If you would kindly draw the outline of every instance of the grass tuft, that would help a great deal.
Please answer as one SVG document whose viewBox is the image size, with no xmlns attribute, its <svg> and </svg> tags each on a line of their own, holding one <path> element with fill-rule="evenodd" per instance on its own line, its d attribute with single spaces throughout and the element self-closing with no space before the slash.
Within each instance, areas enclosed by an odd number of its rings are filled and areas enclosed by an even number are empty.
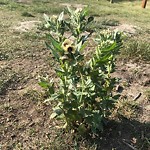
<svg viewBox="0 0 150 150">
<path fill-rule="evenodd" d="M 25 17 L 36 17 L 30 13 L 25 11 L 25 13 L 24 11 L 21 15 Z"/>
<path fill-rule="evenodd" d="M 114 19 L 106 19 L 102 21 L 102 25 L 109 26 L 118 26 L 119 25 L 119 21 Z"/>
<path fill-rule="evenodd" d="M 124 47 L 121 52 L 121 58 L 128 60 L 132 60 L 136 62 L 143 61 L 148 62 L 146 63 L 150 62 L 150 43 L 149 43 L 146 41 L 142 41 L 134 39 L 130 39 L 124 43 Z"/>
</svg>

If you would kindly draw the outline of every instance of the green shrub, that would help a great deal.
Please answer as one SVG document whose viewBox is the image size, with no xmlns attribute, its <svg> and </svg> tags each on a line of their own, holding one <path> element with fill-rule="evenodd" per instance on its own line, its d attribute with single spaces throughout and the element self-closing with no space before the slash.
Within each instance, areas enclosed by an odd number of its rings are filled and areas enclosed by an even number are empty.
<svg viewBox="0 0 150 150">
<path fill-rule="evenodd" d="M 65 15 L 66 21 L 64 18 L 64 11 L 58 17 L 54 16 L 50 18 L 46 15 L 44 15 L 46 22 L 46 27 L 51 31 L 47 34 L 47 38 L 46 45 L 51 51 L 54 57 L 57 62 L 57 66 L 55 69 L 58 79 L 56 84 L 52 78 L 49 82 L 49 79 L 41 79 L 40 85 L 47 90 L 49 97 L 45 102 L 55 101 L 56 106 L 53 108 L 53 112 L 51 115 L 51 119 L 56 118 L 64 120 L 65 123 L 63 127 L 68 130 L 73 130 L 82 134 L 88 131 L 95 133 L 103 130 L 103 124 L 106 118 L 111 114 L 111 110 L 114 106 L 114 104 L 118 98 L 118 95 L 114 95 L 112 92 L 114 88 L 116 82 L 116 78 L 112 78 L 111 74 L 115 69 L 115 56 L 119 51 L 121 44 L 121 34 L 117 32 L 105 31 L 100 32 L 95 38 L 94 40 L 96 47 L 95 51 L 92 48 L 93 54 L 90 59 L 86 57 L 85 53 L 87 49 L 86 44 L 89 38 L 93 31 L 88 29 L 90 24 L 94 18 L 91 16 L 87 18 L 87 9 L 81 10 L 72 10 L 68 8 Z"/>
</svg>

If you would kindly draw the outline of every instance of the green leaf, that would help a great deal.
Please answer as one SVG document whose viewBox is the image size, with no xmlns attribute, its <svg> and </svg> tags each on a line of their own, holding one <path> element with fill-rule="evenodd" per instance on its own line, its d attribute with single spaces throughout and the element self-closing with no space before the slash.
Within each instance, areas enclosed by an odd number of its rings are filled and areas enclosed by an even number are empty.
<svg viewBox="0 0 150 150">
<path fill-rule="evenodd" d="M 77 51 L 80 51 L 82 44 L 82 40 L 81 42 L 77 44 Z"/>
<path fill-rule="evenodd" d="M 63 12 L 59 15 L 58 20 L 60 23 L 62 21 L 64 16 L 64 12 Z"/>
<path fill-rule="evenodd" d="M 49 48 L 56 59 L 58 62 L 60 57 L 58 54 L 47 42 L 45 43 L 48 48 Z"/>
<path fill-rule="evenodd" d="M 45 88 L 49 88 L 48 87 L 50 84 L 46 81 L 42 81 L 38 83 L 41 87 Z"/>
<path fill-rule="evenodd" d="M 49 91 L 50 94 L 54 94 L 55 90 L 54 89 L 54 83 L 53 85 L 48 87 Z"/>
<path fill-rule="evenodd" d="M 75 110 L 69 109 L 67 113 L 66 112 L 66 116 L 70 119 L 71 122 L 78 120 L 80 120 L 81 117 L 80 116 L 77 110 Z"/>
<path fill-rule="evenodd" d="M 65 71 L 61 69 L 56 68 L 55 71 L 60 74 L 61 74 L 61 75 L 65 73 Z"/>
<path fill-rule="evenodd" d="M 50 116 L 50 119 L 54 119 L 57 115 L 54 111 Z"/>
<path fill-rule="evenodd" d="M 87 8 L 83 8 L 85 9 L 81 11 L 80 16 L 80 20 L 82 23 L 85 19 L 85 18 L 88 14 L 88 9 Z"/>
<path fill-rule="evenodd" d="M 82 136 L 87 130 L 84 124 L 80 124 L 78 128 L 78 131 Z"/>
<path fill-rule="evenodd" d="M 114 50 L 116 47 L 116 42 L 113 43 L 113 44 L 107 47 L 101 49 L 102 52 L 108 52 Z"/>
<path fill-rule="evenodd" d="M 118 100 L 121 95 L 119 94 L 116 95 L 112 97 L 114 100 Z"/>
<path fill-rule="evenodd" d="M 64 21 L 65 25 L 71 30 L 72 30 L 70 22 Z"/>
<path fill-rule="evenodd" d="M 52 43 L 52 44 L 56 50 L 62 52 L 63 51 L 61 47 L 61 43 L 60 43 L 53 38 L 51 34 L 47 34 L 46 36 Z"/>
<path fill-rule="evenodd" d="M 45 98 L 44 103 L 48 103 L 54 100 L 55 99 L 51 97 L 46 99 Z"/>
<path fill-rule="evenodd" d="M 87 44 L 85 43 L 81 46 L 80 51 L 80 52 L 84 50 L 86 48 Z"/>
<path fill-rule="evenodd" d="M 48 15 L 45 14 L 43 15 L 46 22 L 48 23 L 50 20 L 50 19 Z"/>
<path fill-rule="evenodd" d="M 105 56 L 101 57 L 100 58 L 97 62 L 96 60 L 96 65 L 100 65 L 102 63 L 108 62 L 111 55 L 109 54 L 111 53 L 107 53 Z"/>
<path fill-rule="evenodd" d="M 74 14 L 74 11 L 70 9 L 71 8 L 67 6 L 67 10 L 71 16 L 72 15 Z"/>
<path fill-rule="evenodd" d="M 61 115 L 63 113 L 62 109 L 61 109 L 57 107 L 57 108 L 54 109 L 54 111 L 57 115 Z"/>
<path fill-rule="evenodd" d="M 80 40 L 82 43 L 83 44 L 86 40 L 87 42 L 87 40 L 90 36 L 92 33 L 91 31 L 88 35 L 85 35 L 80 38 Z"/>
</svg>

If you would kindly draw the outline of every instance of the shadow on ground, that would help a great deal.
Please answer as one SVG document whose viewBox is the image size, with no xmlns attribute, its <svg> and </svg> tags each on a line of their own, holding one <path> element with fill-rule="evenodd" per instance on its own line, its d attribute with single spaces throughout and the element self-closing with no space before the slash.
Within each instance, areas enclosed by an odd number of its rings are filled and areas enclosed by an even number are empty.
<svg viewBox="0 0 150 150">
<path fill-rule="evenodd" d="M 96 150 L 149 150 L 150 148 L 150 123 L 141 123 L 137 121 L 133 120 L 122 119 L 122 121 L 120 122 L 115 122 L 113 121 L 108 124 L 105 129 L 104 132 L 97 137 L 95 138 L 89 138 L 88 140 L 91 144 L 91 145 L 95 144 L 96 146 Z"/>
</svg>

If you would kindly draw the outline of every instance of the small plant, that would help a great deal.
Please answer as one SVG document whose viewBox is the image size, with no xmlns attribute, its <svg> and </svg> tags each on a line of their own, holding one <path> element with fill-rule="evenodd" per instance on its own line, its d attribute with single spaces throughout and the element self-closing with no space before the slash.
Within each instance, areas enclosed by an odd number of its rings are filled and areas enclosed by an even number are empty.
<svg viewBox="0 0 150 150">
<path fill-rule="evenodd" d="M 111 73 L 115 71 L 115 55 L 118 54 L 121 44 L 121 34 L 117 32 L 106 31 L 100 32 L 95 38 L 94 40 L 96 47 L 95 51 L 92 48 L 93 54 L 91 58 L 87 58 L 85 54 L 87 41 L 93 31 L 89 29 L 89 25 L 94 19 L 92 16 L 87 18 L 87 9 L 81 10 L 79 9 L 75 10 L 71 10 L 69 7 L 66 11 L 67 16 L 65 21 L 64 16 L 64 11 L 58 17 L 53 15 L 50 19 L 47 15 L 44 15 L 46 22 L 46 27 L 51 31 L 47 34 L 47 38 L 46 45 L 51 51 L 54 57 L 57 62 L 57 66 L 55 69 L 58 79 L 58 83 L 51 79 L 51 80 L 43 78 L 39 84 L 46 89 L 49 96 L 50 97 L 44 101 L 47 102 L 56 101 L 55 106 L 51 115 L 51 119 L 54 118 L 58 118 L 64 120 L 65 123 L 63 127 L 69 130 L 71 129 L 82 134 L 88 131 L 92 131 L 92 134 L 103 130 L 103 124 L 106 118 L 111 114 L 111 110 L 114 106 L 114 104 L 118 98 L 118 95 L 113 95 L 112 91 L 115 85 L 116 79 L 111 77 Z"/>
</svg>

